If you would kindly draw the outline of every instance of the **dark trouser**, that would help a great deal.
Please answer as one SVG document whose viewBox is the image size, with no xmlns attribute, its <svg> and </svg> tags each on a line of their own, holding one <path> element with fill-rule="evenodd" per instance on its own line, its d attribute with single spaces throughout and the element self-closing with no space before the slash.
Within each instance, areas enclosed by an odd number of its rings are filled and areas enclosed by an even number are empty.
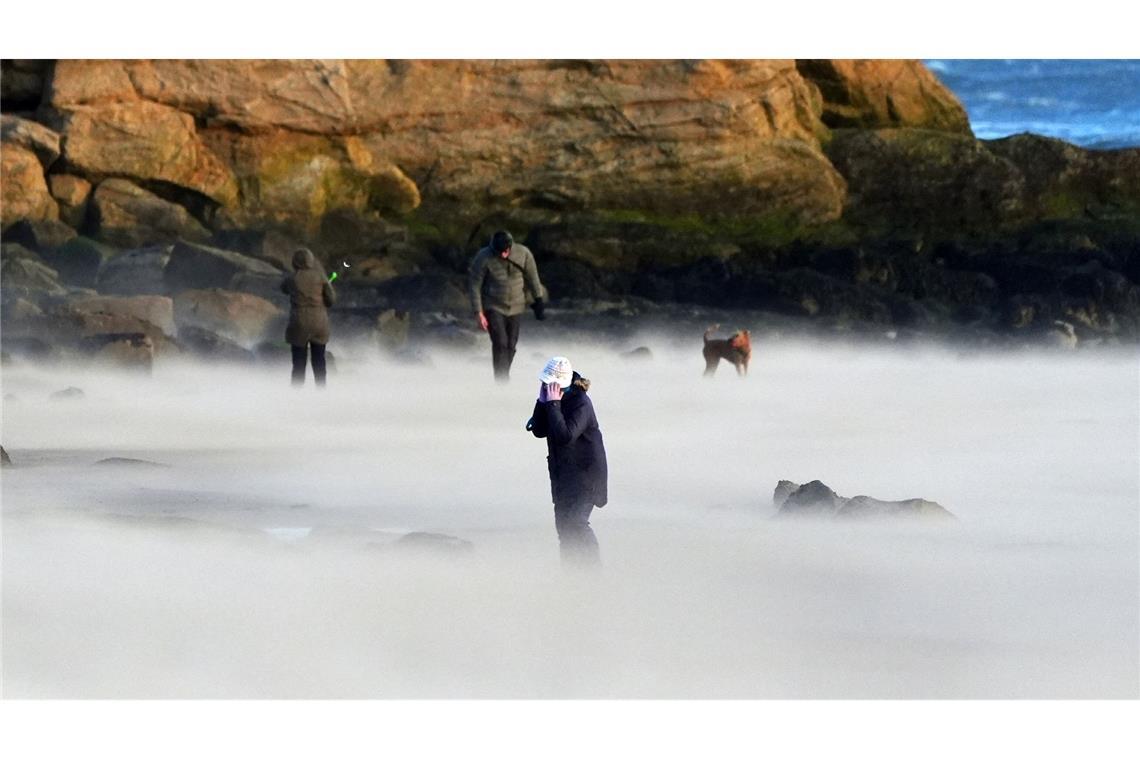
<svg viewBox="0 0 1140 760">
<path fill-rule="evenodd" d="M 509 377 L 509 370 L 515 354 L 519 331 L 520 315 L 507 316 L 492 310 L 486 310 L 485 315 L 488 322 L 488 330 L 492 345 L 492 357 L 495 380 L 506 381 Z"/>
<path fill-rule="evenodd" d="M 318 387 L 325 385 L 326 377 L 325 344 L 311 343 L 306 346 L 292 346 L 292 385 L 299 386 L 304 384 L 308 354 L 308 345 L 312 348 L 311 358 L 315 382 Z"/>
<path fill-rule="evenodd" d="M 589 524 L 589 517 L 594 507 L 590 502 L 586 501 L 562 505 L 555 504 L 555 524 L 560 544 L 560 554 L 564 566 L 587 567 L 595 567 L 600 565 L 600 555 L 599 546 L 595 535 Z"/>
</svg>

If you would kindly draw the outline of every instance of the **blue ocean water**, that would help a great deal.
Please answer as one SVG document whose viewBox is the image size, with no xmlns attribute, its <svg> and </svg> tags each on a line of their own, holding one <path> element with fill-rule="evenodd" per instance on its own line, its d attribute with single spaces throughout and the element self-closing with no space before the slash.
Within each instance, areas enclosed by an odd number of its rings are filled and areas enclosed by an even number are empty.
<svg viewBox="0 0 1140 760">
<path fill-rule="evenodd" d="M 1140 146 L 1140 60 L 1034 59 L 937 59 L 924 62 L 946 86 L 955 93 L 967 110 L 974 133 L 980 138 L 989 139 L 1027 132 L 1056 137 L 1081 146 L 1099 149 Z"/>
</svg>

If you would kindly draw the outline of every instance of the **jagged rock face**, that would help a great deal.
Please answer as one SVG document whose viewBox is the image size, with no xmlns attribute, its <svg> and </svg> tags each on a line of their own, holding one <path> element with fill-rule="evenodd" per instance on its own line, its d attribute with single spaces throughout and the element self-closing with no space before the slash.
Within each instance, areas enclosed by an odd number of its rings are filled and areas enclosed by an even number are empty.
<svg viewBox="0 0 1140 760">
<path fill-rule="evenodd" d="M 234 224 L 259 218 L 314 218 L 334 208 L 404 212 L 430 201 L 477 213 L 505 207 L 649 209 L 660 212 L 777 213 L 805 223 L 835 218 L 843 205 L 843 183 L 818 149 L 819 124 L 812 92 L 791 61 L 59 61 L 48 86 L 45 111 L 67 136 L 64 158 L 87 173 L 171 182 L 199 192 L 227 209 Z"/>
<path fill-rule="evenodd" d="M 854 127 L 866 128 L 903 127 L 934 129 L 971 135 L 967 113 L 955 96 L 918 60 L 872 59 L 851 60 L 832 59 L 828 60 L 801 60 L 796 62 L 798 72 L 819 89 L 822 102 L 821 120 L 831 128 Z"/>
<path fill-rule="evenodd" d="M 847 182 L 848 202 L 844 217 L 870 227 L 946 231 L 987 231 L 1007 229 L 1035 221 L 1061 219 L 1123 219 L 1140 214 L 1140 149 L 1093 151 L 1048 138 L 1025 134 L 993 141 L 976 140 L 970 136 L 925 129 L 895 129 L 865 130 L 836 130 L 825 151 Z"/>
<path fill-rule="evenodd" d="M 866 225 L 908 229 L 989 229 L 1025 219 L 1026 190 L 1023 176 L 1012 163 L 988 151 L 983 143 L 968 136 L 930 130 L 902 129 L 838 130 L 827 149 L 829 156 L 847 181 L 850 195 L 846 218 Z"/>
<path fill-rule="evenodd" d="M 819 148 L 828 131 L 819 116 L 847 107 L 860 109 L 859 123 L 873 126 L 914 125 L 959 129 L 960 106 L 917 61 L 796 62 L 785 60 L 677 61 L 541 61 L 63 60 L 43 68 L 4 63 L 12 83 L 26 74 L 47 77 L 37 118 L 57 131 L 21 125 L 21 133 L 63 154 L 40 159 L 53 173 L 96 185 L 124 181 L 178 202 L 213 229 L 277 226 L 314 235 L 326 215 L 348 211 L 363 219 L 404 214 L 421 207 L 426 218 L 465 224 L 494 212 L 541 220 L 576 211 L 771 218 L 796 227 L 837 219 L 844 205 L 845 182 Z M 30 164 L 11 182 L 5 177 L 6 219 L 58 217 L 59 209 Z M 50 182 L 71 223 L 82 226 L 88 188 L 70 179 Z M 112 231 L 101 238 L 128 247 L 158 241 L 161 235 L 127 240 Z"/>
<path fill-rule="evenodd" d="M 1028 134 L 1022 134 L 983 143 L 991 154 L 1010 162 L 1022 175 L 1030 207 L 1035 216 L 1043 219 L 1087 216 L 1094 219 L 1135 218 L 1140 215 L 1140 149 L 1121 149 L 1109 151 L 1088 150 L 1057 139 Z"/>
</svg>

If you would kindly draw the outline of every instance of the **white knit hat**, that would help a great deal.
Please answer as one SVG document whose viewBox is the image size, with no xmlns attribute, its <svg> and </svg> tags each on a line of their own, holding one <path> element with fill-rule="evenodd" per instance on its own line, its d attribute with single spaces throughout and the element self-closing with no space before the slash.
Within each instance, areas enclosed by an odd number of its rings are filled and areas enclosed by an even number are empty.
<svg viewBox="0 0 1140 760">
<path fill-rule="evenodd" d="M 556 356 L 548 361 L 542 371 L 539 375 L 539 379 L 544 383 L 556 383 L 563 388 L 568 388 L 571 384 L 573 376 L 573 372 L 570 361 L 566 357 Z"/>
</svg>

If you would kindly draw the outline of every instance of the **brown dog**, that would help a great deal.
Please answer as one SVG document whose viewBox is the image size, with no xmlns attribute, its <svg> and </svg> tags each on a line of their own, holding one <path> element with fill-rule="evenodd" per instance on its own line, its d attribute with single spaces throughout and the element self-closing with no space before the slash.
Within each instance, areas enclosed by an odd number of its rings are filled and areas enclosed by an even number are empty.
<svg viewBox="0 0 1140 760">
<path fill-rule="evenodd" d="M 721 359 L 728 361 L 736 368 L 738 375 L 742 377 L 746 376 L 751 355 L 750 332 L 746 330 L 739 330 L 728 339 L 713 339 L 709 337 L 720 325 L 714 325 L 704 332 L 703 355 L 706 361 L 706 368 L 704 374 L 707 378 L 715 373 Z"/>
</svg>

